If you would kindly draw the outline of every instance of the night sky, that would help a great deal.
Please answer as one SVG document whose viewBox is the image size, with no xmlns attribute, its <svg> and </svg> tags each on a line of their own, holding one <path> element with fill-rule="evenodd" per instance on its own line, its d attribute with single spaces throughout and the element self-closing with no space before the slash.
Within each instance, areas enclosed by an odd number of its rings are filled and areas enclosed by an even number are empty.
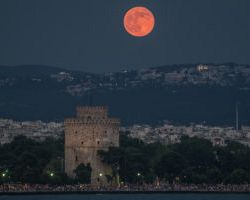
<svg viewBox="0 0 250 200">
<path fill-rule="evenodd" d="M 0 65 L 14 65 L 29 64 L 48 65 L 99 73 L 127 69 L 134 69 L 171 64 L 211 62 L 215 63 L 232 62 L 250 64 L 250 0 L 0 0 Z M 135 38 L 125 32 L 123 26 L 123 17 L 126 11 L 134 6 L 145 6 L 154 13 L 156 20 L 156 25 L 152 34 L 143 38 Z"/>
</svg>

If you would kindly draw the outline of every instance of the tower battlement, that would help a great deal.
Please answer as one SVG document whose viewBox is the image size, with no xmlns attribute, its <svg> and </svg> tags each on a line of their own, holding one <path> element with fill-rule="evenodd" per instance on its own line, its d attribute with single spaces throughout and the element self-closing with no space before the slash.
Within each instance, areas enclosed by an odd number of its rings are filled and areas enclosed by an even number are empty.
<svg viewBox="0 0 250 200">
<path fill-rule="evenodd" d="M 108 112 L 108 111 L 107 107 L 101 106 L 89 107 L 91 106 L 85 106 L 83 107 L 77 107 L 76 111 L 77 113 L 77 117 L 80 118 L 107 118 Z"/>
<path fill-rule="evenodd" d="M 99 119 L 95 119 L 79 118 L 69 118 L 64 120 L 64 124 L 68 126 L 76 126 L 81 124 L 88 125 L 106 125 L 119 126 L 120 124 L 120 120 L 117 118 L 113 118 Z"/>
</svg>

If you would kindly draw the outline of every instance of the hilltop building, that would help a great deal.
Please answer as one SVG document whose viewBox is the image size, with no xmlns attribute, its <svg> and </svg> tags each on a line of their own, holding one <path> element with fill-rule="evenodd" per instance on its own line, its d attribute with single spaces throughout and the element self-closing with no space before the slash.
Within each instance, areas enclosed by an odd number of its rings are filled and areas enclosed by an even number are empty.
<svg viewBox="0 0 250 200">
<path fill-rule="evenodd" d="M 209 67 L 206 65 L 201 64 L 197 66 L 197 70 L 200 72 L 205 72 L 209 70 Z"/>
<path fill-rule="evenodd" d="M 112 171 L 111 167 L 101 161 L 101 159 L 98 154 L 98 150 L 108 150 L 109 147 L 119 147 L 119 129 L 120 121 L 117 119 L 113 119 L 108 117 L 108 111 L 106 107 L 77 107 L 77 114 L 76 118 L 69 119 L 65 119 L 64 126 L 65 124 L 65 171 L 69 177 L 73 178 L 75 177 L 74 170 L 82 163 L 86 165 L 90 163 L 92 169 L 91 180 L 91 184 L 107 184 L 107 175 L 112 176 Z"/>
</svg>

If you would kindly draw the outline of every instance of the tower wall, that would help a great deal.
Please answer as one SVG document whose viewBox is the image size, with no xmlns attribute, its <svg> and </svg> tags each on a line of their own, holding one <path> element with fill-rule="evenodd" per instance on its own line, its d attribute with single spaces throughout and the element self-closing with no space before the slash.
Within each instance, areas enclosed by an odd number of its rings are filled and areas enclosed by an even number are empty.
<svg viewBox="0 0 250 200">
<path fill-rule="evenodd" d="M 70 119 L 65 119 L 65 171 L 69 177 L 74 178 L 75 176 L 74 171 L 80 163 L 84 163 L 85 164 L 90 163 L 92 169 L 91 180 L 91 184 L 106 183 L 106 179 L 105 175 L 112 175 L 111 167 L 103 163 L 97 153 L 99 149 L 100 150 L 108 150 L 109 147 L 119 147 L 119 127 L 120 123 L 118 119 L 112 119 L 107 117 L 107 109 L 104 107 L 77 107 L 77 117 Z M 103 176 L 99 177 L 101 173 Z"/>
</svg>

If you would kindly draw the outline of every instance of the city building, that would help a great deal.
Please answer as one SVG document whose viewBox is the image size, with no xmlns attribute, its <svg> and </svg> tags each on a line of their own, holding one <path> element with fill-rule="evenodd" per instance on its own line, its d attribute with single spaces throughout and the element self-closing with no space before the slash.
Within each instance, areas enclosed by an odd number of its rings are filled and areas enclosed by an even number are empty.
<svg viewBox="0 0 250 200">
<path fill-rule="evenodd" d="M 26 137 L 36 141 L 43 141 L 48 138 L 53 138 L 57 139 L 62 137 L 64 132 L 64 130 L 63 123 L 53 122 L 46 123 L 41 121 L 26 121 L 24 122 L 14 121 L 10 119 L 0 119 L 0 143 L 1 145 L 6 144 L 12 142 L 15 137 L 20 136 L 26 136 Z"/>
</svg>

